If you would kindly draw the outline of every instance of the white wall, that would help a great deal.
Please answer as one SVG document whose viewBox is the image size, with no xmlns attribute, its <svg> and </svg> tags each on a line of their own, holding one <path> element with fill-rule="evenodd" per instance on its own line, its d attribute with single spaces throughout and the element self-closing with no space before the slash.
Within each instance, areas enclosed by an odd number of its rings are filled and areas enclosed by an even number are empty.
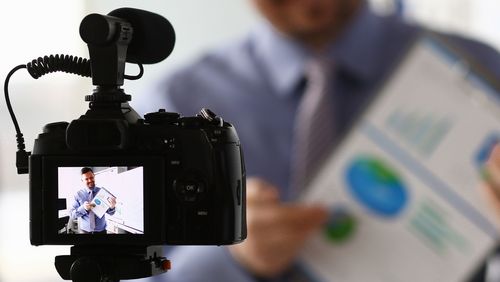
<svg viewBox="0 0 500 282">
<path fill-rule="evenodd" d="M 401 0 L 405 8 L 404 15 L 408 20 L 419 23 L 438 30 L 462 34 L 489 44 L 493 47 L 500 51 L 500 0 Z M 394 7 L 395 0 L 369 0 L 381 13 L 391 12 Z"/>
<path fill-rule="evenodd" d="M 0 48 L 0 80 L 3 86 L 4 80 L 8 72 L 14 67 L 21 64 L 25 64 L 40 56 L 60 53 L 86 56 L 86 51 L 80 41 L 78 31 L 79 23 L 83 14 L 83 1 L 50 0 L 42 1 L 5 1 L 0 4 L 0 33 L 2 37 Z M 89 78 L 84 79 L 68 74 L 50 74 L 35 80 L 23 69 L 15 73 L 9 85 L 10 99 L 26 142 L 27 148 L 30 152 L 33 146 L 33 141 L 46 123 L 57 121 L 69 120 L 84 109 L 83 104 L 84 95 L 89 94 Z M 10 189 L 14 188 L 27 189 L 28 175 L 16 175 L 15 160 L 16 145 L 15 138 L 16 134 L 2 95 L 0 107 L 0 189 Z"/>
</svg>

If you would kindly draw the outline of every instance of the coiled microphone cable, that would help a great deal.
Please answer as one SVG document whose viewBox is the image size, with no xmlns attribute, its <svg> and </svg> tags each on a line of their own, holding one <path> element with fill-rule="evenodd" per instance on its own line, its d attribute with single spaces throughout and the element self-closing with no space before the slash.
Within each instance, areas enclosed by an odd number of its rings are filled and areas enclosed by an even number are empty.
<svg viewBox="0 0 500 282">
<path fill-rule="evenodd" d="M 91 73 L 90 60 L 83 58 L 74 56 L 64 55 L 52 55 L 48 56 L 40 57 L 36 59 L 25 65 L 29 73 L 33 78 L 37 79 L 45 74 L 60 71 L 68 73 L 76 74 L 85 77 L 91 77 Z"/>
<path fill-rule="evenodd" d="M 16 166 L 19 174 L 24 173 L 28 173 L 28 158 L 30 153 L 25 151 L 25 143 L 23 135 L 18 124 L 17 119 L 12 108 L 9 97 L 8 86 L 11 76 L 20 69 L 26 68 L 28 72 L 33 78 L 37 79 L 46 74 L 59 71 L 74 74 L 85 77 L 91 77 L 91 73 L 90 60 L 84 58 L 73 56 L 60 54 L 41 57 L 30 62 L 25 65 L 18 65 L 9 72 L 5 80 L 4 87 L 4 91 L 7 108 L 12 119 L 16 132 L 16 138 L 18 151 L 16 153 Z M 144 72 L 143 66 L 139 62 L 139 74 L 134 76 L 124 75 L 124 79 L 135 80 L 141 78 Z"/>
</svg>

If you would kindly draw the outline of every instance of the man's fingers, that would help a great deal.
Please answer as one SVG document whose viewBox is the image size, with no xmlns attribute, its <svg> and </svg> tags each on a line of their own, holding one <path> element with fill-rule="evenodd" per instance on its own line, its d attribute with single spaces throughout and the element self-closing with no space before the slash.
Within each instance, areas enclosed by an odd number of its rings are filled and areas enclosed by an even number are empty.
<svg viewBox="0 0 500 282">
<path fill-rule="evenodd" d="M 484 183 L 485 189 L 489 190 L 488 193 L 492 196 L 500 200 L 500 144 L 496 144 L 491 152 L 487 161 L 482 168 L 481 172 Z"/>
<path fill-rule="evenodd" d="M 485 165 L 483 168 L 483 177 L 488 184 L 489 184 L 495 188 L 496 188 L 500 187 L 500 164 L 494 160 L 495 159 L 490 159 Z M 492 157 L 493 158 L 494 154 Z"/>
<path fill-rule="evenodd" d="M 500 143 L 499 143 L 495 145 L 490 155 L 489 161 L 495 163 L 496 165 L 500 165 Z"/>
<path fill-rule="evenodd" d="M 249 223 L 256 221 L 258 229 L 263 230 L 273 229 L 278 233 L 281 229 L 284 232 L 294 232 L 303 231 L 308 232 L 317 228 L 322 225 L 327 221 L 329 214 L 327 209 L 319 206 L 309 206 L 293 204 L 286 204 L 282 205 L 279 205 L 259 211 L 258 219 L 253 217 Z"/>
<path fill-rule="evenodd" d="M 248 178 L 246 187 L 247 205 L 257 205 L 273 203 L 277 203 L 279 200 L 279 193 L 277 188 L 269 183 L 261 179 L 255 178 Z"/>
<path fill-rule="evenodd" d="M 288 224 L 306 228 L 309 227 L 315 227 L 323 224 L 327 221 L 329 214 L 327 209 L 323 207 L 319 206 L 292 205 L 290 206 L 284 206 L 282 212 L 285 214 L 284 221 L 290 223 Z"/>
</svg>

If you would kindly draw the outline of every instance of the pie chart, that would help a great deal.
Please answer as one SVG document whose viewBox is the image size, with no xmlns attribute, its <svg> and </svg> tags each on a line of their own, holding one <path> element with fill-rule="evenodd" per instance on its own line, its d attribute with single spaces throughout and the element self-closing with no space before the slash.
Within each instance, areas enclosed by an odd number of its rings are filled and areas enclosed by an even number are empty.
<svg viewBox="0 0 500 282">
<path fill-rule="evenodd" d="M 407 204 L 408 200 L 408 189 L 394 169 L 381 160 L 369 155 L 360 155 L 350 161 L 345 172 L 345 178 L 349 192 L 355 200 L 372 213 L 385 217 L 395 217 L 402 211 Z"/>
</svg>

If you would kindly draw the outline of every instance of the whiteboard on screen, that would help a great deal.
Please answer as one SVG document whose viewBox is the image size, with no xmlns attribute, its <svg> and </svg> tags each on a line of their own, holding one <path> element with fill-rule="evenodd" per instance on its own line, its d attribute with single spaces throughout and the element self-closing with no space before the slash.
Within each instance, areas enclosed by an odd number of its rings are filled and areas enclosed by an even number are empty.
<svg viewBox="0 0 500 282">
<path fill-rule="evenodd" d="M 96 173 L 96 186 L 105 188 L 115 196 L 117 201 L 116 210 L 115 214 L 111 217 L 109 217 L 119 224 L 129 227 L 141 232 L 144 232 L 144 220 L 143 181 L 143 167 L 136 167 L 129 170 L 125 167 L 112 167 Z"/>
</svg>

